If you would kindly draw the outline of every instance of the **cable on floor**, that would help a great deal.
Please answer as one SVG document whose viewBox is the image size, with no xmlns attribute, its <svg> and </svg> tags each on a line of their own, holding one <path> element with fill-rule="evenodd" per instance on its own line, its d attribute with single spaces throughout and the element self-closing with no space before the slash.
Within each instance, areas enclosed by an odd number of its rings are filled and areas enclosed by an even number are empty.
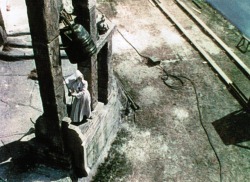
<svg viewBox="0 0 250 182">
<path fill-rule="evenodd" d="M 182 86 L 184 86 L 184 80 L 183 82 L 182 78 L 187 80 L 191 83 L 194 90 L 195 95 L 196 99 L 196 103 L 198 111 L 199 116 L 199 120 L 202 127 L 206 135 L 208 141 L 215 155 L 219 165 L 219 168 L 220 182 L 222 182 L 222 165 L 219 157 L 215 149 L 209 136 L 208 132 L 205 127 L 202 119 L 202 115 L 201 113 L 199 99 L 196 86 L 194 82 L 189 78 L 185 76 L 181 75 L 177 76 L 169 74 L 168 73 L 165 69 L 160 66 L 160 67 L 164 72 L 164 73 L 168 76 L 164 78 L 168 79 L 170 77 L 175 78 L 182 83 Z M 172 85 L 171 84 L 170 88 L 175 88 L 173 89 L 177 88 L 175 87 Z M 163 80 L 165 84 L 165 82 L 167 80 Z M 181 89 L 181 87 L 177 87 L 179 89 Z"/>
<path fill-rule="evenodd" d="M 198 109 L 200 123 L 206 135 L 208 141 L 215 155 L 219 165 L 219 168 L 220 182 L 222 182 L 222 167 L 220 159 L 212 143 L 207 130 L 206 129 L 203 123 L 202 116 L 200 108 L 199 100 L 197 91 L 195 83 L 189 78 L 185 76 L 180 75 L 178 76 L 171 74 L 170 74 L 163 68 L 159 65 L 159 66 L 165 74 L 160 78 L 163 80 L 164 84 L 168 86 L 170 88 L 176 90 L 181 90 L 184 85 L 184 81 L 181 79 L 183 78 L 187 80 L 192 84 L 196 98 L 197 109 Z M 154 59 L 151 57 L 143 55 L 134 47 L 132 43 L 130 43 L 122 33 L 117 29 L 118 32 L 129 45 L 136 51 L 138 55 L 150 61 L 151 61 Z M 168 78 L 172 78 L 177 80 L 181 85 L 175 85 L 167 83 Z M 97 10 L 103 14 L 102 11 L 97 8 Z M 112 22 L 108 17 L 107 19 L 111 22 Z"/>
</svg>

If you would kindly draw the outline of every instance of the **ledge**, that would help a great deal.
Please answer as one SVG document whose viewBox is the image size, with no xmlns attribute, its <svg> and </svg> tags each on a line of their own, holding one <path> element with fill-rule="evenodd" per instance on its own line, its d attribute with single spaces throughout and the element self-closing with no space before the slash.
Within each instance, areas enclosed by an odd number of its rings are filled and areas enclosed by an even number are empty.
<svg viewBox="0 0 250 182">
<path fill-rule="evenodd" d="M 113 24 L 108 24 L 109 28 L 107 32 L 105 34 L 101 35 L 99 35 L 99 38 L 96 43 L 97 50 L 97 54 L 98 53 L 108 40 L 110 38 L 111 38 L 112 35 L 116 29 L 116 26 Z"/>
</svg>

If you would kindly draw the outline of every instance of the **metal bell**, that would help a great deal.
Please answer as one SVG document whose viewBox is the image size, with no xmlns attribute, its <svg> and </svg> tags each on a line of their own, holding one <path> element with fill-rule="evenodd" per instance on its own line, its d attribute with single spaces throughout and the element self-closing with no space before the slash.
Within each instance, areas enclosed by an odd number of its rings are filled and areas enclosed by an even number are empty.
<svg viewBox="0 0 250 182">
<path fill-rule="evenodd" d="M 61 29 L 60 30 L 61 39 L 64 46 L 65 47 L 65 51 L 68 57 L 70 62 L 73 64 L 82 62 L 86 61 L 86 59 L 90 57 L 97 52 L 97 48 L 90 35 L 87 31 L 82 25 L 78 24 L 72 24 L 74 25 L 69 25 Z"/>
</svg>

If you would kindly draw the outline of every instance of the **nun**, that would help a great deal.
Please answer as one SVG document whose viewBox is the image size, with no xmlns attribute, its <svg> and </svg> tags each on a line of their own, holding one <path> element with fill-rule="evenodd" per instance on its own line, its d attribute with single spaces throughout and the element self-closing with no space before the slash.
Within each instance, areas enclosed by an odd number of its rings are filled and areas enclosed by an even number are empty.
<svg viewBox="0 0 250 182">
<path fill-rule="evenodd" d="M 76 123 L 83 122 L 88 118 L 91 118 L 91 99 L 90 94 L 88 90 L 88 83 L 84 78 L 83 74 L 78 70 L 74 74 L 65 79 L 65 82 L 73 99 L 72 110 L 71 108 L 70 116 L 71 120 Z"/>
</svg>

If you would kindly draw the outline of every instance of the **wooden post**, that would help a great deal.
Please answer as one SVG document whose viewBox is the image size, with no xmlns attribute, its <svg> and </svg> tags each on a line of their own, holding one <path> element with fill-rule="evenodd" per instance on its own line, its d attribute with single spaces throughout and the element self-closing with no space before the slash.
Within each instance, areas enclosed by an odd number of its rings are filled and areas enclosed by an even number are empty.
<svg viewBox="0 0 250 182">
<path fill-rule="evenodd" d="M 63 142 L 61 132 L 61 123 L 62 119 L 66 116 L 66 106 L 64 103 L 64 91 L 62 71 L 60 58 L 59 43 L 59 14 L 61 10 L 62 6 L 61 0 L 26 0 L 27 10 L 34 54 L 36 67 L 38 75 L 38 79 L 40 88 L 40 92 L 44 111 L 43 115 L 38 119 L 35 126 L 36 128 L 36 138 L 40 141 L 44 141 L 48 145 L 53 148 L 57 150 L 63 150 Z"/>
<path fill-rule="evenodd" d="M 76 16 L 75 23 L 80 24 L 88 31 L 92 38 L 92 39 L 96 45 L 97 39 L 96 16 L 95 10 L 96 8 L 96 0 L 72 0 L 72 4 L 74 8 L 74 13 Z M 89 58 L 88 58 L 77 65 L 79 70 L 82 72 L 89 85 L 89 90 L 91 95 L 92 105 L 92 109 L 94 109 L 98 102 L 98 97 L 97 76 L 97 54 L 94 54 L 94 55 Z"/>
</svg>

